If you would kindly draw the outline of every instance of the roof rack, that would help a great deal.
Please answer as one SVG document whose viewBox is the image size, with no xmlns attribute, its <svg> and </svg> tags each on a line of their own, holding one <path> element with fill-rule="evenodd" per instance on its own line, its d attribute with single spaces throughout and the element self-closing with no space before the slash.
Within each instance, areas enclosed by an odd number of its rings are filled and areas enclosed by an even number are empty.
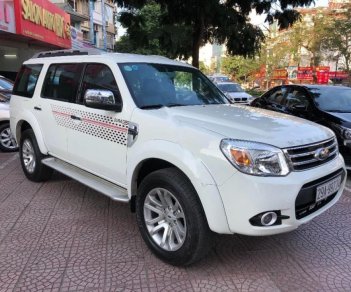
<svg viewBox="0 0 351 292">
<path fill-rule="evenodd" d="M 98 55 L 102 54 L 102 52 L 98 50 L 94 49 L 86 49 L 82 50 L 64 50 L 46 51 L 37 53 L 31 58 L 42 58 L 51 57 L 66 56 L 85 55 Z"/>
</svg>

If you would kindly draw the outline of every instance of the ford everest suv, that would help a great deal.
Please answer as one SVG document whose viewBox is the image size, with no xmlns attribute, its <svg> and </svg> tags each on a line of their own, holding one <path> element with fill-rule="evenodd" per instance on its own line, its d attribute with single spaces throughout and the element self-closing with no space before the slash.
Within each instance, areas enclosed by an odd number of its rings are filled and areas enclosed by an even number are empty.
<svg viewBox="0 0 351 292">
<path fill-rule="evenodd" d="M 143 238 L 151 250 L 164 261 L 176 265 L 188 265 L 203 257 L 211 246 L 212 232 L 224 234 L 269 235 L 291 231 L 325 211 L 337 201 L 342 193 L 346 178 L 344 162 L 338 151 L 335 135 L 329 129 L 302 119 L 261 109 L 229 104 L 223 94 L 198 70 L 189 65 L 162 57 L 107 53 L 97 54 L 81 51 L 58 51 L 40 53 L 23 64 L 16 80 L 11 101 L 11 130 L 19 143 L 22 168 L 28 179 L 39 182 L 49 179 L 54 169 L 118 201 L 130 203 L 132 211 L 136 212 L 137 223 Z"/>
</svg>

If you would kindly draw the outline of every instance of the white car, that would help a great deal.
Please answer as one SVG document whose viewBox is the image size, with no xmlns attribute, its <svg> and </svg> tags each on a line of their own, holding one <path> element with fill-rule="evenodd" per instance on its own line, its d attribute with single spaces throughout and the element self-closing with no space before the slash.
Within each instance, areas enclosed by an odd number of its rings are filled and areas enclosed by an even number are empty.
<svg viewBox="0 0 351 292">
<path fill-rule="evenodd" d="M 328 129 L 311 122 L 294 117 L 256 108 L 230 105 L 217 87 L 194 67 L 162 57 L 125 54 L 92 54 L 82 51 L 43 52 L 24 63 L 16 82 L 11 100 L 11 128 L 20 146 L 20 157 L 24 174 L 32 181 L 49 180 L 53 168 L 95 189 L 117 201 L 129 202 L 132 211 L 136 211 L 137 223 L 143 238 L 152 251 L 163 260 L 174 265 L 188 265 L 205 256 L 211 246 L 212 232 L 224 234 L 269 235 L 293 230 L 330 208 L 341 196 L 346 178 L 344 162 L 339 153 L 334 133 Z"/>
<path fill-rule="evenodd" d="M 7 95 L 0 93 L 0 150 L 4 152 L 8 152 L 17 151 L 18 149 L 17 143 L 11 133 L 10 128 L 10 117 L 9 100 L 7 96 Z"/>
<path fill-rule="evenodd" d="M 245 92 L 238 83 L 228 82 L 220 82 L 216 84 L 219 89 L 223 92 L 232 103 L 244 104 L 247 105 L 251 103 L 254 99 L 251 95 Z"/>
</svg>

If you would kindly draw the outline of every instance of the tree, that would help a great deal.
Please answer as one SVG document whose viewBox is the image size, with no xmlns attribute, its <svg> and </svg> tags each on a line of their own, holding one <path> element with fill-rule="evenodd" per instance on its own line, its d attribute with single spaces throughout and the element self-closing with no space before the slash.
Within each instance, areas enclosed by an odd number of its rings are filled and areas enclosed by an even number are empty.
<svg viewBox="0 0 351 292">
<path fill-rule="evenodd" d="M 277 20 L 281 28 L 288 27 L 299 18 L 299 13 L 292 9 L 298 6 L 304 6 L 312 4 L 314 0 L 267 0 L 263 1 L 253 0 L 173 0 L 154 0 L 161 5 L 162 14 L 162 25 L 165 29 L 159 28 L 165 32 L 167 28 L 173 27 L 191 42 L 183 46 L 179 46 L 179 41 L 176 51 L 182 56 L 192 55 L 192 62 L 195 67 L 199 67 L 199 50 L 201 46 L 208 42 L 221 44 L 225 43 L 229 54 L 233 55 L 252 56 L 260 49 L 260 45 L 264 38 L 262 31 L 257 27 L 250 23 L 248 16 L 253 8 L 257 14 L 267 13 L 266 21 L 270 23 Z M 134 15 L 132 8 L 140 8 L 149 0 L 117 0 L 119 5 L 126 5 L 130 8 L 132 12 L 123 12 L 130 17 Z M 172 45 L 172 36 L 169 40 Z M 168 44 L 167 48 L 173 47 Z"/>
<path fill-rule="evenodd" d="M 222 70 L 225 74 L 229 75 L 233 78 L 238 81 L 245 82 L 249 81 L 251 75 L 252 76 L 255 71 L 258 71 L 262 64 L 260 59 L 258 58 L 246 58 L 242 56 L 229 56 L 225 58 L 224 58 L 222 62 Z"/>
<path fill-rule="evenodd" d="M 334 52 L 336 56 L 342 60 L 345 70 L 350 73 L 351 49 L 351 4 L 344 7 L 344 11 L 339 17 L 335 18 L 330 28 L 329 33 L 325 39 L 323 44 L 324 48 Z"/>
<path fill-rule="evenodd" d="M 159 40 L 161 35 L 159 28 L 162 15 L 162 13 L 160 5 L 153 2 L 149 2 L 139 10 L 134 10 L 132 15 L 130 12 L 121 14 L 119 20 L 123 26 L 127 28 L 127 32 L 120 40 L 116 42 L 115 50 L 119 52 L 130 53 L 146 54 L 165 55 L 165 51 L 161 49 L 160 42 Z"/>
</svg>

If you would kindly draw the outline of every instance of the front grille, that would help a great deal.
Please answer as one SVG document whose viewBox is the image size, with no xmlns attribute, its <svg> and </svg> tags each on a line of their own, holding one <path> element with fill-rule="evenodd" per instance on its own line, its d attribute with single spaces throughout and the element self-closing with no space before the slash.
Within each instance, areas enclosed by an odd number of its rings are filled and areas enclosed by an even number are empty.
<svg viewBox="0 0 351 292">
<path fill-rule="evenodd" d="M 334 199 L 338 192 L 336 192 L 323 200 L 316 203 L 316 190 L 318 186 L 322 184 L 335 178 L 340 175 L 342 176 L 342 181 L 344 180 L 345 174 L 344 170 L 340 169 L 340 170 L 334 172 L 326 176 L 306 184 L 302 187 L 296 199 L 295 204 L 295 211 L 296 219 L 300 219 L 305 217 L 320 209 L 326 205 Z"/>
<path fill-rule="evenodd" d="M 315 167 L 319 166 L 332 160 L 338 155 L 338 147 L 336 139 L 333 138 L 328 140 L 317 143 L 301 146 L 288 148 L 284 150 L 285 153 L 288 159 L 289 163 L 291 167 L 294 171 L 301 171 Z M 316 159 L 315 155 L 318 150 L 326 147 L 329 151 L 329 155 L 326 159 L 322 160 Z"/>
</svg>

